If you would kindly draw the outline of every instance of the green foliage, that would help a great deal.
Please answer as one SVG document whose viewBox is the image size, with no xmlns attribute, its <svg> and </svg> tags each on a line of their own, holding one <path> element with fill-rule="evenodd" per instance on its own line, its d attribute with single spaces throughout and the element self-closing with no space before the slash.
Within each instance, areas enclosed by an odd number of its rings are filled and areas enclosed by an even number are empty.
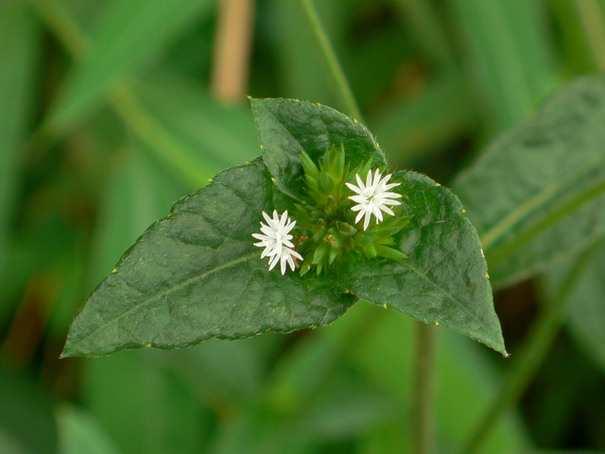
<svg viewBox="0 0 605 454">
<path fill-rule="evenodd" d="M 26 7 L 19 2 L 7 2 L 0 5 L 0 41 L 2 45 L 0 54 L 3 66 L 0 72 L 0 96 L 2 112 L 2 121 L 0 121 L 0 252 L 0 275 L 5 272 L 4 267 L 6 259 L 4 251 L 8 249 L 9 226 L 12 221 L 15 204 L 18 197 L 17 187 L 21 173 L 22 157 L 21 151 L 25 141 L 25 129 L 27 125 L 33 100 L 36 62 L 39 32 L 38 27 Z"/>
<path fill-rule="evenodd" d="M 547 294 L 549 298 L 561 297 L 559 284 L 575 274 L 574 278 L 568 290 L 563 296 L 567 300 L 568 312 L 568 324 L 570 331 L 577 340 L 579 344 L 601 367 L 605 368 L 605 333 L 602 328 L 605 322 L 605 307 L 602 297 L 605 293 L 605 242 L 600 240 L 585 251 L 559 263 L 546 275 L 546 282 Z"/>
<path fill-rule="evenodd" d="M 122 353 L 111 357 L 88 362 L 84 373 L 83 398 L 102 430 L 110 436 L 120 451 L 126 454 L 134 454 L 144 452 L 151 454 L 163 454 L 170 451 L 186 454 L 201 453 L 205 444 L 206 433 L 210 420 L 207 410 L 200 405 L 191 389 L 172 370 L 160 366 L 143 351 Z"/>
<path fill-rule="evenodd" d="M 450 7 L 460 29 L 461 38 L 467 51 L 467 72 L 475 84 L 478 103 L 490 118 L 490 130 L 499 131 L 516 125 L 530 114 L 555 84 L 557 78 L 544 17 L 543 2 L 532 0 L 516 0 L 487 2 L 480 0 L 449 0 Z"/>
<path fill-rule="evenodd" d="M 167 3 L 161 0 L 113 0 L 108 6 L 92 38 L 90 48 L 84 50 L 84 56 L 66 83 L 63 94 L 56 107 L 50 121 L 54 128 L 63 128 L 87 113 L 102 100 L 103 96 L 116 82 L 138 70 L 152 58 L 157 56 L 191 21 L 209 9 L 211 2 L 206 0 L 180 0 L 176 2 Z M 137 17 L 133 22 L 132 17 Z"/>
<path fill-rule="evenodd" d="M 572 84 L 549 102 L 535 119 L 505 135 L 488 148 L 476 163 L 463 172 L 454 187 L 469 211 L 471 218 L 480 232 L 493 280 L 497 286 L 510 285 L 549 267 L 552 261 L 576 252 L 605 232 L 605 157 L 603 150 L 605 131 L 602 126 L 605 116 L 605 81 L 602 77 L 584 78 Z"/>
<path fill-rule="evenodd" d="M 406 207 L 411 224 L 402 231 L 400 248 L 409 258 L 400 263 L 386 262 L 373 262 L 357 263 L 351 267 L 346 279 L 346 284 L 356 296 L 379 305 L 387 305 L 425 322 L 440 323 L 473 338 L 502 353 L 506 353 L 498 319 L 494 311 L 491 288 L 477 233 L 467 218 L 460 202 L 451 192 L 424 176 L 411 172 L 398 172 L 393 179 L 402 182 L 401 192 L 407 194 Z"/>
<path fill-rule="evenodd" d="M 431 180 L 410 173 L 394 175 L 406 197 L 405 213 L 363 232 L 356 231 L 345 193 L 345 180 L 375 164 L 384 165 L 384 160 L 368 130 L 333 109 L 290 100 L 255 100 L 253 104 L 265 158 L 220 174 L 209 186 L 179 201 L 168 216 L 152 225 L 99 286 L 71 327 L 63 356 L 104 354 L 135 346 L 173 348 L 191 345 L 210 338 L 241 338 L 271 331 L 284 332 L 327 324 L 343 313 L 356 297 L 396 308 L 426 322 L 441 323 L 506 354 L 498 321 L 493 309 L 491 290 L 479 241 L 459 202 L 449 192 Z M 278 205 L 289 204 L 274 186 L 295 195 L 295 212 L 303 213 L 296 241 L 308 258 L 301 267 L 301 275 L 315 264 L 318 277 L 289 275 L 284 277 L 264 270 L 250 239 L 263 211 L 271 212 Z M 331 274 L 318 275 L 341 255 Z M 363 260 L 353 260 L 356 251 L 363 252 Z M 274 173 L 271 179 L 266 172 L 263 161 Z M 406 262 L 405 255 L 414 255 L 414 259 Z M 338 270 L 348 263 L 344 275 Z M 402 232 L 409 220 L 413 226 Z"/>
<path fill-rule="evenodd" d="M 57 445 L 56 424 L 52 414 L 52 405 L 50 400 L 43 390 L 24 377 L 16 376 L 13 372 L 9 372 L 5 367 L 0 367 L 0 416 L 0 452 L 26 454 L 24 453 L 56 454 Z"/>
<path fill-rule="evenodd" d="M 83 453 L 92 454 L 116 454 L 119 452 L 111 440 L 98 426 L 95 420 L 89 415 L 79 410 L 69 407 L 65 407 L 60 410 L 58 415 L 59 433 L 59 454 L 79 454 Z"/>
<path fill-rule="evenodd" d="M 126 254 L 109 277 L 98 287 L 72 326 L 64 352 L 65 356 L 108 353 L 127 347 L 153 346 L 165 348 L 183 347 L 210 338 L 241 338 L 269 331 L 286 332 L 310 326 L 326 324 L 345 311 L 350 303 L 349 297 L 339 295 L 327 279 L 302 279 L 292 273 L 284 277 L 266 271 L 252 243 L 250 234 L 257 230 L 261 210 L 269 210 L 273 195 L 272 185 L 261 161 L 257 160 L 251 164 L 232 169 L 217 176 L 211 184 L 197 193 L 180 200 L 173 208 L 169 216 L 154 224 Z"/>
<path fill-rule="evenodd" d="M 244 90 L 255 98 L 286 96 L 314 102 L 281 102 L 310 108 L 297 122 L 267 99 L 259 99 L 269 129 L 260 131 L 261 145 L 268 136 L 289 145 L 259 151 L 245 100 L 227 105 L 214 97 L 219 29 L 224 18 L 220 1 L 10 0 L 0 9 L 0 268 L 0 360 L 0 454 L 80 452 L 254 454 L 376 454 L 410 451 L 414 367 L 412 319 L 381 309 L 382 303 L 422 320 L 436 321 L 435 451 L 455 453 L 497 394 L 500 378 L 524 361 L 521 345 L 545 332 L 541 314 L 558 313 L 546 326 L 553 339 L 559 326 L 566 326 L 569 335 L 557 336 L 543 365 L 537 366 L 551 339 L 530 350 L 529 361 L 537 371 L 521 404 L 500 420 L 479 452 L 504 453 L 575 448 L 602 451 L 605 402 L 603 391 L 602 245 L 594 241 L 603 236 L 601 107 L 586 93 L 603 92 L 600 88 L 573 89 L 536 116 L 534 109 L 565 80 L 597 71 L 604 61 L 605 3 L 600 0 L 362 0 L 313 2 L 372 133 L 317 102 L 343 108 L 299 0 L 256 1 Z M 290 274 L 268 273 L 248 233 L 258 230 L 259 212 L 241 233 L 233 199 L 218 217 L 234 228 L 208 229 L 206 240 L 232 233 L 257 258 L 215 274 L 212 289 L 184 290 L 148 311 L 133 302 L 132 313 L 109 286 L 127 275 L 153 292 L 187 270 L 194 273 L 204 265 L 202 246 L 191 244 L 168 248 L 155 229 L 193 214 L 181 210 L 165 218 L 176 199 L 203 186 L 221 170 L 248 162 L 263 152 L 265 161 L 249 165 L 270 191 L 264 208 L 286 210 L 301 228 L 310 208 L 334 195 L 343 209 L 338 235 L 361 233 L 352 221 L 342 182 L 350 179 L 328 152 L 342 149 L 341 130 L 351 131 L 357 143 L 344 151 L 357 150 L 359 161 L 392 173 L 407 167 L 426 174 L 399 172 L 403 204 L 395 216 L 366 230 L 366 250 L 342 246 L 342 238 L 320 249 L 335 231 L 321 233 L 316 244 L 297 245 L 305 257 L 322 263 L 322 273 Z M 307 288 L 313 281 L 334 291 L 325 298 L 345 314 L 323 329 L 229 341 L 216 339 L 179 351 L 136 351 L 106 358 L 57 360 L 78 305 L 85 308 L 75 324 L 90 329 L 110 314 L 119 314 L 122 349 L 154 343 L 166 317 L 158 308 L 188 308 L 183 324 L 222 315 L 222 329 L 257 315 L 264 322 L 281 315 L 306 327 L 309 304 L 301 303 L 291 289 Z M 433 182 L 448 185 L 462 169 L 460 197 L 480 229 L 493 283 L 508 290 L 494 294 L 512 359 L 504 361 L 446 328 L 464 325 L 465 333 L 502 347 L 477 238 L 454 195 Z M 285 302 L 280 307 L 232 298 L 231 289 L 246 287 L 245 273 L 274 284 L 268 294 Z M 467 186 L 463 168 L 495 133 L 524 122 L 528 116 L 532 125 L 506 135 L 478 161 Z M 303 149 L 318 172 L 330 175 L 309 203 Z M 226 174 L 192 197 L 203 207 L 212 206 Z M 119 267 L 84 306 L 85 297 L 132 244 Z M 488 234 L 520 207 L 531 208 L 495 237 Z M 545 273 L 548 293 L 540 310 L 534 277 Z M 295 200 L 274 186 L 291 172 Z M 397 256 L 373 257 L 383 239 Z M 160 266 L 152 273 L 133 259 L 150 257 Z M 179 233 L 200 233 L 198 220 L 178 227 Z M 403 228 L 375 239 L 389 220 Z M 206 304 L 220 294 L 223 314 Z M 108 339 L 113 335 L 111 322 L 97 331 Z M 94 346 L 74 342 L 74 354 Z M 259 194 L 242 181 L 250 200 Z M 209 260 L 223 261 L 221 247 Z M 430 280 L 415 279 L 419 270 Z"/>
</svg>

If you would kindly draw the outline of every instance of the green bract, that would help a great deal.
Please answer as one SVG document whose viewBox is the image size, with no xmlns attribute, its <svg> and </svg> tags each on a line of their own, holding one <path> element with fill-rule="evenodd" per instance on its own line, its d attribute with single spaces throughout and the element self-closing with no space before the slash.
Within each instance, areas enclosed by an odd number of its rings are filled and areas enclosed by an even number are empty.
<svg viewBox="0 0 605 454">
<path fill-rule="evenodd" d="M 178 349 L 211 338 L 240 338 L 271 331 L 282 332 L 325 325 L 344 313 L 349 306 L 360 299 L 391 307 L 426 322 L 440 323 L 504 353 L 504 345 L 478 236 L 455 195 L 428 178 L 413 172 L 398 172 L 392 176 L 403 202 L 380 225 L 373 222 L 366 232 L 356 224 L 349 191 L 344 184 L 358 174 L 365 177 L 369 169 L 387 169 L 384 155 L 368 129 L 335 110 L 321 105 L 286 99 L 251 100 L 264 156 L 251 163 L 222 172 L 209 185 L 177 202 L 167 217 L 154 223 L 124 255 L 112 273 L 98 286 L 70 329 L 63 356 L 104 354 L 126 348 L 149 346 Z M 293 241 L 305 259 L 298 272 L 268 271 L 251 236 L 258 231 L 262 211 L 287 211 L 298 221 Z"/>
</svg>

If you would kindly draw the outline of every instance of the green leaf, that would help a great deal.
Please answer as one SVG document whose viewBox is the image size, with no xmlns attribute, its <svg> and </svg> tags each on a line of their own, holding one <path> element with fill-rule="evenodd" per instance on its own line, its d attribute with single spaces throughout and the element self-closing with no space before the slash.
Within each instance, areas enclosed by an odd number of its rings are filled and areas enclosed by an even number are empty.
<svg viewBox="0 0 605 454">
<path fill-rule="evenodd" d="M 170 452 L 186 454 L 195 454 L 208 451 L 205 448 L 212 417 L 208 409 L 200 405 L 191 389 L 169 369 L 158 366 L 158 362 L 150 358 L 165 352 L 137 351 L 117 354 L 107 358 L 97 359 L 85 363 L 82 393 L 84 401 L 102 430 L 110 436 L 123 454 L 164 454 Z"/>
<path fill-rule="evenodd" d="M 62 94 L 51 116 L 51 124 L 56 128 L 63 127 L 84 115 L 97 105 L 107 91 L 116 83 L 140 69 L 173 41 L 183 29 L 201 15 L 207 12 L 212 4 L 209 0 L 179 0 L 168 2 L 161 0 L 113 0 L 109 5 L 94 34 L 82 60 L 75 68 L 67 81 Z"/>
<path fill-rule="evenodd" d="M 570 331 L 583 349 L 605 370 L 605 332 L 603 328 L 605 324 L 605 241 L 600 240 L 597 244 L 589 246 L 587 250 L 571 258 L 557 263 L 546 276 L 546 286 L 550 298 L 563 297 L 567 299 L 566 305 L 568 309 L 568 324 Z M 570 282 L 566 288 L 566 293 L 561 294 L 561 286 L 562 282 Z"/>
<path fill-rule="evenodd" d="M 251 99 L 252 109 L 259 135 L 264 161 L 276 184 L 283 192 L 295 198 L 300 198 L 304 187 L 304 174 L 299 155 L 304 151 L 315 161 L 330 148 L 344 146 L 348 163 L 352 169 L 371 160 L 377 165 L 383 165 L 385 161 L 384 154 L 370 132 L 360 123 L 329 107 L 304 101 L 276 98 L 278 99 Z"/>
<path fill-rule="evenodd" d="M 60 454 L 79 454 L 83 453 L 92 454 L 117 454 L 119 452 L 112 441 L 101 429 L 93 417 L 79 410 L 69 407 L 63 407 L 58 414 Z"/>
<path fill-rule="evenodd" d="M 172 348 L 188 346 L 210 338 L 241 338 L 272 331 L 285 332 L 328 323 L 343 313 L 351 303 L 351 298 L 337 295 L 328 277 L 303 279 L 294 272 L 282 277 L 278 272 L 267 272 L 258 249 L 253 246 L 251 236 L 258 228 L 262 210 L 272 209 L 273 187 L 261 160 L 229 170 L 218 175 L 210 185 L 178 202 L 167 217 L 155 223 L 122 258 L 112 274 L 100 284 L 72 325 L 64 351 L 64 356 L 105 354 L 122 349 L 146 346 Z"/>
<path fill-rule="evenodd" d="M 466 216 L 463 206 L 454 194 L 429 178 L 413 172 L 397 172 L 392 179 L 402 184 L 397 190 L 404 195 L 404 205 L 410 220 L 409 226 L 402 230 L 400 248 L 409 258 L 400 262 L 383 260 L 369 261 L 358 261 L 350 266 L 347 275 L 343 279 L 343 285 L 357 297 L 379 305 L 386 305 L 424 322 L 441 324 L 470 337 L 505 355 L 506 351 L 498 318 L 494 310 L 492 292 L 477 232 Z"/>
<path fill-rule="evenodd" d="M 473 222 L 480 232 L 494 284 L 499 286 L 511 284 L 548 268 L 554 260 L 577 252 L 605 231 L 605 111 L 605 77 L 589 77 L 573 83 L 550 101 L 536 118 L 506 134 L 492 144 L 476 162 L 460 176 L 454 188 L 469 211 Z"/>
<path fill-rule="evenodd" d="M 36 59 L 38 51 L 38 28 L 26 5 L 21 2 L 3 2 L 0 6 L 0 33 L 2 70 L 0 70 L 0 92 L 2 119 L 0 123 L 0 252 L 0 272 L 3 272 L 8 246 L 9 227 L 18 194 L 22 147 L 34 89 Z"/>
</svg>

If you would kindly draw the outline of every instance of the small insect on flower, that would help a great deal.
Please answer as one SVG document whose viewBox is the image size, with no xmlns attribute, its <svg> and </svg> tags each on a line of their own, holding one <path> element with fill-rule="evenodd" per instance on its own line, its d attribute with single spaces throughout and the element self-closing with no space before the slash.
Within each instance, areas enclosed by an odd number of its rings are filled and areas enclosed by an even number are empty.
<svg viewBox="0 0 605 454">
<path fill-rule="evenodd" d="M 361 180 L 360 176 L 356 173 L 357 186 L 347 182 L 346 186 L 357 195 L 348 197 L 357 204 L 350 209 L 355 212 L 359 212 L 356 217 L 355 223 L 359 223 L 363 217 L 364 221 L 363 227 L 365 231 L 370 223 L 373 214 L 376 219 L 376 224 L 383 221 L 383 212 L 392 215 L 396 214 L 391 210 L 390 206 L 394 206 L 401 205 L 401 202 L 395 199 L 402 198 L 401 194 L 393 192 L 389 192 L 389 190 L 400 185 L 400 183 L 388 183 L 392 175 L 388 174 L 383 177 L 378 169 L 375 170 L 373 175 L 371 170 L 369 171 L 365 183 Z"/>
<path fill-rule="evenodd" d="M 280 262 L 281 275 L 285 274 L 288 264 L 293 272 L 296 266 L 295 259 L 303 261 L 303 257 L 299 253 L 295 251 L 295 247 L 292 241 L 293 237 L 289 232 L 296 226 L 296 221 L 288 217 L 287 211 L 283 212 L 280 216 L 275 209 L 272 217 L 263 211 L 262 214 L 266 224 L 261 221 L 260 226 L 261 233 L 255 233 L 251 235 L 260 241 L 253 245 L 264 249 L 262 253 L 261 258 L 269 257 L 269 270 L 271 270 Z"/>
</svg>

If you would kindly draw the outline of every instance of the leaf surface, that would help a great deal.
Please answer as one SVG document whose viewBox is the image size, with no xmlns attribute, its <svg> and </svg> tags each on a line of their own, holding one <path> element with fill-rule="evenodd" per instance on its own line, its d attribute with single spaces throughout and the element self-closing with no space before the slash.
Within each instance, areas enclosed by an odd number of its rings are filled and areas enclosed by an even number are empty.
<svg viewBox="0 0 605 454">
<path fill-rule="evenodd" d="M 402 184 L 396 189 L 404 195 L 404 205 L 411 224 L 401 233 L 400 248 L 408 257 L 405 261 L 395 262 L 386 260 L 360 261 L 351 264 L 344 285 L 357 297 L 379 305 L 386 305 L 427 323 L 439 323 L 483 343 L 502 354 L 506 353 L 498 318 L 494 310 L 492 292 L 477 232 L 465 214 L 463 206 L 453 193 L 427 177 L 413 172 L 397 172 L 392 179 Z"/>
<path fill-rule="evenodd" d="M 480 233 L 494 283 L 499 286 L 510 284 L 548 268 L 553 261 L 578 251 L 605 231 L 605 130 L 605 77 L 589 77 L 573 83 L 550 101 L 532 121 L 507 133 L 491 145 L 475 163 L 461 175 L 454 187 L 470 213 L 471 218 Z"/>
<path fill-rule="evenodd" d="M 304 186 L 304 175 L 299 155 L 304 151 L 316 162 L 329 148 L 343 146 L 346 151 L 347 161 L 352 168 L 371 160 L 377 165 L 383 165 L 385 161 L 384 155 L 377 142 L 367 128 L 358 122 L 329 107 L 304 101 L 278 98 L 274 99 L 252 99 L 252 111 L 255 119 L 265 163 L 280 190 L 293 197 L 300 198 Z"/>
<path fill-rule="evenodd" d="M 266 266 L 260 259 L 260 251 L 253 246 L 252 233 L 257 231 L 262 211 L 272 209 L 272 184 L 261 160 L 249 164 L 220 173 L 209 186 L 177 202 L 168 216 L 154 224 L 122 258 L 112 274 L 100 284 L 72 325 L 64 351 L 65 356 L 106 354 L 120 349 L 147 346 L 174 348 L 188 346 L 209 338 L 243 338 L 269 331 L 284 332 L 328 323 L 343 313 L 351 303 L 351 298 L 337 295 L 328 278 L 303 279 L 293 272 L 281 277 L 278 271 L 267 272 Z"/>
<path fill-rule="evenodd" d="M 605 332 L 603 328 L 605 321 L 605 241 L 601 240 L 581 253 L 569 259 L 557 263 L 547 275 L 545 281 L 550 298 L 562 297 L 567 299 L 566 305 L 568 317 L 567 321 L 570 331 L 583 349 L 605 370 Z M 569 283 L 564 287 L 565 293 L 561 290 L 565 282 Z"/>
</svg>

